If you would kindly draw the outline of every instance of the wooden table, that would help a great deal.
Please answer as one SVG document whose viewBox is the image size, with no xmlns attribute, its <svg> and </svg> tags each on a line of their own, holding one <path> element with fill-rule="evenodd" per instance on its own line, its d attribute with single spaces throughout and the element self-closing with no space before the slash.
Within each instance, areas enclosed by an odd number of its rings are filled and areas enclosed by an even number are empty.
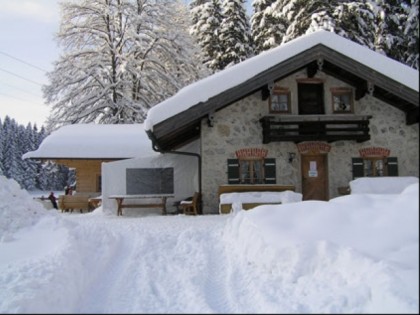
<svg viewBox="0 0 420 315">
<path fill-rule="evenodd" d="M 166 202 L 167 198 L 173 198 L 173 195 L 112 195 L 108 197 L 111 199 L 115 199 L 117 203 L 117 216 L 122 214 L 122 209 L 125 208 L 162 208 L 162 215 L 167 215 L 166 208 Z M 123 202 L 128 199 L 133 199 L 139 201 L 143 199 L 157 199 L 160 201 L 155 202 L 151 202 L 147 200 L 145 202 L 141 202 L 125 204 Z"/>
</svg>

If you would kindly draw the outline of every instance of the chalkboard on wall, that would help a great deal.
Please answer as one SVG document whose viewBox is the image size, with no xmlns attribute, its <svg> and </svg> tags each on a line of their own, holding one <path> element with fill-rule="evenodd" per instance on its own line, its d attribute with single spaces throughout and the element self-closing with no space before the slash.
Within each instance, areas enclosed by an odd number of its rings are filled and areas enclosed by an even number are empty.
<svg viewBox="0 0 420 315">
<path fill-rule="evenodd" d="M 126 194 L 142 194 L 146 195 L 163 194 L 174 194 L 174 168 L 126 168 Z"/>
</svg>

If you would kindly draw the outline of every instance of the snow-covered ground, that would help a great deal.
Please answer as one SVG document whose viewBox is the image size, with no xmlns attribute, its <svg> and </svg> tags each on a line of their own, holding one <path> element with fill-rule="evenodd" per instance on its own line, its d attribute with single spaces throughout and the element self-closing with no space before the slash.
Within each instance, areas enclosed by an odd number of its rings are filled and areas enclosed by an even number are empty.
<svg viewBox="0 0 420 315">
<path fill-rule="evenodd" d="M 20 189 L 16 182 L 0 176 L 0 313 L 419 313 L 419 185 L 405 183 L 406 187 L 399 193 L 364 194 L 358 193 L 333 199 L 329 202 L 309 201 L 290 203 L 278 206 L 262 206 L 249 211 L 239 211 L 226 215 L 187 216 L 183 215 L 162 216 L 155 212 L 137 211 L 137 215 L 107 215 L 99 208 L 91 213 L 62 213 L 55 210 L 47 210 L 27 192 Z"/>
</svg>

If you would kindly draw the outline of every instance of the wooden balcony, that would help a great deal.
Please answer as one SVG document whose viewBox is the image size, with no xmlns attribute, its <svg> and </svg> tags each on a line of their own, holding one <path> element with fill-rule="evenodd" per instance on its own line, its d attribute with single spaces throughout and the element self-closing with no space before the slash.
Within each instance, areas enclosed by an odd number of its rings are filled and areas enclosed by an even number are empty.
<svg viewBox="0 0 420 315">
<path fill-rule="evenodd" d="M 340 114 L 334 115 L 292 115 L 266 116 L 260 119 L 263 129 L 263 143 L 266 144 L 271 142 L 290 141 L 297 143 L 304 141 L 324 141 L 331 142 L 343 140 L 353 140 L 359 142 L 363 142 L 370 139 L 369 128 L 369 120 L 373 116 Z"/>
</svg>

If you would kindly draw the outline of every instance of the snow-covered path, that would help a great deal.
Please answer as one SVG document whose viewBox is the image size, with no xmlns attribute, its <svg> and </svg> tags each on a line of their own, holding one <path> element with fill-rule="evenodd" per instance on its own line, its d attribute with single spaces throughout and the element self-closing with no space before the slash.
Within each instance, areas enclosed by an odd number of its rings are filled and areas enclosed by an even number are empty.
<svg viewBox="0 0 420 315">
<path fill-rule="evenodd" d="M 68 219 L 79 223 L 81 228 L 91 233 L 108 234 L 113 241 L 109 247 L 112 254 L 107 261 L 96 262 L 98 270 L 104 270 L 91 280 L 85 292 L 81 292 L 81 299 L 75 312 L 86 313 L 154 313 L 165 312 L 169 309 L 176 313 L 227 313 L 249 311 L 255 308 L 254 298 L 255 293 L 250 286 L 251 281 L 244 278 L 243 270 L 237 272 L 234 262 L 229 261 L 230 254 L 226 256 L 222 235 L 228 216 L 199 216 L 195 217 L 179 216 L 151 216 L 134 218 L 118 217 L 114 220 L 97 216 L 77 215 L 68 215 Z M 240 296 L 232 296 L 232 292 L 240 292 Z"/>
<path fill-rule="evenodd" d="M 90 213 L 64 213 L 47 210 L 20 191 L 16 183 L 15 188 L 0 184 L 0 201 L 0 214 L 0 313 L 227 313 L 418 313 L 419 271 L 418 184 L 412 185 L 399 195 L 350 195 L 327 202 L 313 201 L 291 203 L 280 206 L 267 205 L 248 211 L 240 211 L 228 215 L 176 216 L 133 210 L 135 214 L 118 217 L 114 214 L 108 215 L 100 208 Z"/>
</svg>

